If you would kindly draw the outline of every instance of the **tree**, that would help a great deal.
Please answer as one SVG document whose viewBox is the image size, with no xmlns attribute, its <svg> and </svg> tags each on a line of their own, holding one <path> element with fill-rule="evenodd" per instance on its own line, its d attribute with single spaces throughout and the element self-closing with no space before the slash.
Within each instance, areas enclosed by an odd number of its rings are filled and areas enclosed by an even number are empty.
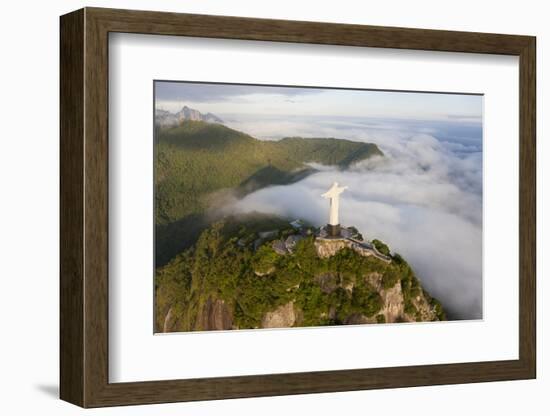
<svg viewBox="0 0 550 416">
<path fill-rule="evenodd" d="M 389 256 L 390 256 L 390 250 L 388 246 L 383 242 L 377 239 L 373 239 L 375 240 L 372 240 L 372 243 L 379 252 L 384 255 Z"/>
<path fill-rule="evenodd" d="M 252 259 L 252 264 L 254 271 L 262 274 L 266 274 L 270 272 L 274 268 L 279 256 L 278 255 L 269 244 L 261 245 L 255 254 Z"/>
</svg>

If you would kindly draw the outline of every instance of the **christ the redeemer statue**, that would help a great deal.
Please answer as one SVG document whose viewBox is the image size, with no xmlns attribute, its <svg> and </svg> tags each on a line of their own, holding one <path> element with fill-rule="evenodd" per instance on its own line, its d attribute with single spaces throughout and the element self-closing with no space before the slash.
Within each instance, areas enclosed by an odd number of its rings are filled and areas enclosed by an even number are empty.
<svg viewBox="0 0 550 416">
<path fill-rule="evenodd" d="M 334 237 L 340 235 L 339 210 L 339 198 L 341 193 L 348 188 L 347 186 L 339 187 L 337 182 L 334 182 L 330 189 L 325 193 L 321 196 L 330 200 L 330 214 L 327 229 L 329 235 Z"/>
</svg>

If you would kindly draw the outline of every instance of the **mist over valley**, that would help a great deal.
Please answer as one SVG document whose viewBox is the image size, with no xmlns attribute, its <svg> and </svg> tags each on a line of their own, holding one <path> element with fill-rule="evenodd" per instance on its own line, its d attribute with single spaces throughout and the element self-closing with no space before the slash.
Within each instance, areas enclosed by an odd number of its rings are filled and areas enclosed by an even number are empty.
<svg viewBox="0 0 550 416">
<path fill-rule="evenodd" d="M 478 96 L 234 85 L 161 82 L 157 88 L 155 119 L 155 194 L 156 328 L 160 332 L 369 323 L 478 319 L 483 317 L 482 295 L 483 161 L 482 97 Z M 321 196 L 330 188 L 344 190 L 329 222 L 329 202 Z M 331 228 L 338 220 L 340 228 Z"/>
</svg>

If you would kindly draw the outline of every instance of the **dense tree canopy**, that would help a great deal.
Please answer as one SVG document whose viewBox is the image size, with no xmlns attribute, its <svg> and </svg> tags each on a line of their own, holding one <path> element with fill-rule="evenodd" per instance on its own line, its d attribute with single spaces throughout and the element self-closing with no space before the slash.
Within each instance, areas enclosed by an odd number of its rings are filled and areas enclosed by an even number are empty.
<svg viewBox="0 0 550 416">
<path fill-rule="evenodd" d="M 268 185 L 293 183 L 315 171 L 307 163 L 313 162 L 345 168 L 356 162 L 382 153 L 375 144 L 330 138 L 288 138 L 277 141 L 262 141 L 223 125 L 196 121 L 187 121 L 176 127 L 156 130 L 155 193 L 156 249 L 157 264 L 162 265 L 183 249 L 193 244 L 200 233 L 209 223 L 204 211 L 222 205 L 228 199 L 241 196 Z"/>
<path fill-rule="evenodd" d="M 291 301 L 301 313 L 300 326 L 336 325 L 345 323 L 346 318 L 354 314 L 373 318 L 378 322 L 383 322 L 384 317 L 376 316 L 383 304 L 379 293 L 365 277 L 374 272 L 381 274 L 383 287 L 389 288 L 401 283 L 407 314 L 413 316 L 417 313 L 412 300 L 422 292 L 438 310 L 438 317 L 445 318 L 440 304 L 423 291 L 410 266 L 398 255 L 388 264 L 372 256 L 365 257 L 348 248 L 341 249 L 333 256 L 321 259 L 316 253 L 313 236 L 304 237 L 296 245 L 293 253 L 286 255 L 276 254 L 268 240 L 255 251 L 253 242 L 257 239 L 257 230 L 261 228 L 261 221 L 254 222 L 249 226 L 240 222 L 226 221 L 216 223 L 202 233 L 196 245 L 177 256 L 164 267 L 159 269 L 156 276 L 157 327 L 161 327 L 168 306 L 179 305 L 171 311 L 177 318 L 179 331 L 200 329 L 199 316 L 202 307 L 208 299 L 221 299 L 233 311 L 234 325 L 239 328 L 258 328 L 265 314 Z"/>
</svg>

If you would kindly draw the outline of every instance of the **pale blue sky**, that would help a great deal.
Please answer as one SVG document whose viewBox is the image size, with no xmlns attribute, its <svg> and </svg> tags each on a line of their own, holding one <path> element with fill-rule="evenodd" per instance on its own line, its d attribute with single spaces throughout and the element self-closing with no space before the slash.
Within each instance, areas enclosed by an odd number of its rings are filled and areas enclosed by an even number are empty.
<svg viewBox="0 0 550 416">
<path fill-rule="evenodd" d="M 482 116 L 483 96 L 477 95 L 430 93 L 308 88 L 259 86 L 220 84 L 210 84 L 155 81 L 156 107 L 172 111 L 179 111 L 184 104 L 205 113 L 210 112 L 220 115 L 228 114 L 267 115 L 336 116 L 373 117 L 438 120 L 447 119 L 470 121 L 480 121 Z"/>
</svg>

